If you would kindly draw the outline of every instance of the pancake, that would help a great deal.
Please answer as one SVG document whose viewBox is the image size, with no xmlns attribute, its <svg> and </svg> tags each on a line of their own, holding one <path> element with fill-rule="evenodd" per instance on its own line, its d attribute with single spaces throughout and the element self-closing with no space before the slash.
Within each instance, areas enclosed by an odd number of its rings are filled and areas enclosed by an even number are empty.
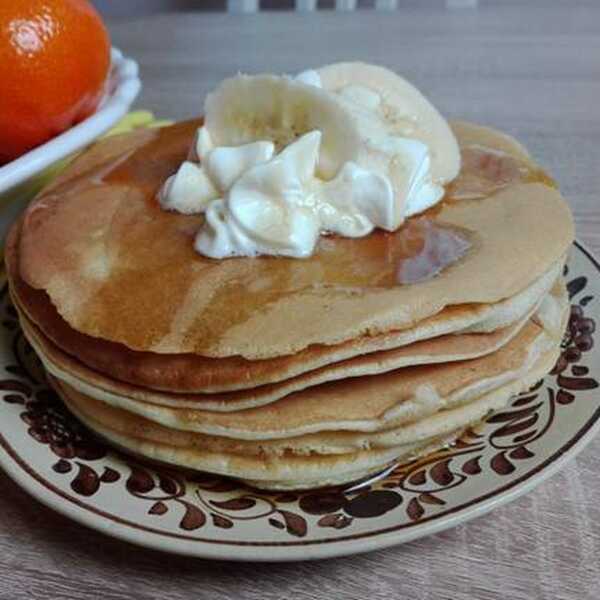
<svg viewBox="0 0 600 600">
<path fill-rule="evenodd" d="M 467 426 L 478 422 L 488 413 L 505 405 L 513 394 L 527 389 L 553 367 L 559 353 L 559 344 L 542 356 L 524 377 L 464 407 L 444 413 L 442 418 L 433 419 L 423 426 L 420 441 L 396 446 L 325 455 L 314 453 L 308 455 L 287 453 L 277 456 L 264 455 L 254 456 L 243 453 L 212 452 L 195 446 L 192 434 L 171 430 L 130 413 L 95 410 L 94 401 L 87 400 L 71 388 L 55 381 L 54 385 L 71 411 L 86 425 L 113 444 L 135 454 L 165 463 L 243 479 L 257 487 L 268 489 L 302 489 L 356 480 L 382 468 L 395 460 L 408 461 L 450 442 Z M 450 424 L 465 424 L 460 430 L 444 433 Z"/>
<path fill-rule="evenodd" d="M 420 420 L 450 406 L 465 404 L 480 396 L 501 386 L 525 377 L 542 355 L 559 346 L 568 305 L 564 285 L 561 281 L 545 299 L 537 313 L 509 342 L 493 353 L 477 359 L 400 369 L 384 374 L 354 378 L 318 385 L 290 395 L 266 406 L 226 413 L 158 406 L 87 386 L 85 396 L 119 409 L 123 416 L 132 413 L 170 429 L 250 441 L 279 439 L 326 431 L 377 432 Z M 247 444 L 248 453 L 252 451 L 252 444 Z M 63 381 L 61 385 L 73 389 Z"/>
<path fill-rule="evenodd" d="M 551 286 L 562 268 L 563 258 L 541 277 L 517 295 L 494 304 L 471 304 L 449 307 L 409 329 L 372 336 L 364 336 L 336 346 L 312 346 L 297 354 L 267 360 L 249 361 L 240 357 L 213 359 L 192 354 L 170 355 L 133 351 L 122 345 L 85 335 L 71 328 L 60 316 L 45 294 L 26 285 L 20 277 L 18 270 L 18 248 L 19 226 L 12 229 L 6 244 L 6 259 L 13 300 L 20 310 L 59 348 L 93 370 L 132 385 L 178 393 L 218 393 L 261 387 L 254 392 L 230 395 L 231 407 L 255 406 L 276 399 L 286 389 L 291 390 L 290 384 L 276 387 L 267 385 L 291 379 L 331 364 L 369 353 L 388 350 L 455 332 L 466 331 L 471 333 L 490 332 L 509 326 L 529 314 Z M 322 370 L 307 379 L 313 382 L 335 379 L 335 370 Z M 354 375 L 371 373 L 370 368 L 354 369 Z M 302 387 L 297 380 L 295 389 Z"/>
<path fill-rule="evenodd" d="M 240 440 L 189 432 L 181 433 L 181 439 L 187 440 L 184 445 L 190 445 L 197 449 L 235 454 L 266 456 L 282 456 L 288 454 L 341 454 L 361 450 L 402 446 L 421 442 L 430 438 L 430 431 L 435 429 L 435 436 L 447 435 L 486 415 L 489 410 L 503 406 L 513 389 L 521 390 L 521 381 L 540 359 L 552 352 L 558 353 L 559 342 L 558 338 L 551 338 L 543 345 L 534 342 L 538 348 L 529 350 L 527 359 L 519 369 L 494 380 L 502 383 L 495 389 L 490 387 L 490 380 L 478 382 L 476 388 L 486 391 L 475 399 L 461 397 L 460 393 L 454 392 L 449 398 L 439 398 L 439 403 L 433 412 L 420 414 L 411 420 L 397 421 L 391 426 L 384 422 L 381 429 L 373 432 L 336 431 L 325 431 L 301 436 L 270 440 Z M 123 433 L 128 433 L 137 437 L 146 435 L 145 431 L 154 429 L 147 418 L 141 418 L 133 429 L 127 429 L 124 424 L 132 422 L 125 410 L 113 407 L 53 378 L 55 383 L 78 410 L 102 423 L 112 423 Z M 549 310 L 547 322 L 553 322 L 553 327 L 560 328 L 566 319 L 567 312 L 565 303 L 557 311 Z M 160 432 L 170 431 L 174 435 L 173 430 L 158 422 Z M 176 428 L 180 433 L 186 430 Z M 375 385 L 372 392 L 378 391 Z M 560 322 L 553 321 L 558 318 Z"/>
<path fill-rule="evenodd" d="M 227 412 L 262 406 L 278 400 L 292 393 L 323 383 L 351 377 L 379 374 L 404 367 L 425 364 L 434 364 L 471 359 L 491 353 L 507 343 L 525 325 L 532 311 L 527 316 L 516 323 L 487 334 L 477 333 L 449 334 L 403 346 L 397 349 L 373 352 L 325 366 L 280 382 L 228 393 L 204 394 L 191 394 L 159 392 L 114 380 L 91 369 L 64 352 L 43 334 L 39 328 L 20 313 L 20 319 L 23 331 L 49 373 L 62 380 L 85 394 L 95 387 L 111 393 L 154 404 L 179 408 L 192 408 L 223 412 Z"/>
<path fill-rule="evenodd" d="M 377 432 L 326 431 L 302 436 L 257 442 L 231 439 L 172 429 L 143 418 L 132 418 L 131 414 L 94 399 L 53 378 L 53 385 L 67 401 L 68 405 L 87 418 L 106 425 L 124 435 L 140 438 L 149 438 L 164 443 L 176 437 L 179 445 L 214 453 L 238 454 L 243 456 L 276 457 L 295 455 L 308 456 L 313 455 L 346 454 L 358 451 L 412 445 L 430 439 L 432 430 L 441 435 L 449 435 L 482 418 L 492 410 L 504 406 L 508 397 L 516 390 L 521 390 L 521 379 L 517 379 L 464 404 L 450 405 L 432 415 L 414 422 Z"/>
<path fill-rule="evenodd" d="M 195 354 L 205 357 L 241 357 L 252 361 L 294 354 L 314 345 L 336 345 L 361 337 L 410 328 L 452 305 L 497 303 L 522 291 L 561 260 L 573 238 L 572 216 L 558 192 L 534 172 L 493 194 L 473 201 L 447 202 L 392 234 L 379 231 L 360 239 L 325 238 L 314 256 L 306 260 L 261 258 L 214 261 L 195 254 L 191 238 L 203 219 L 163 212 L 153 197 L 161 182 L 184 160 L 198 121 L 147 132 L 130 134 L 97 143 L 32 203 L 25 213 L 19 244 L 19 271 L 26 285 L 45 293 L 70 328 L 92 337 L 116 343 L 135 351 L 166 355 Z M 438 262 L 456 237 L 469 244 L 467 253 L 431 278 L 409 285 L 400 285 L 403 272 L 421 268 L 433 275 L 425 255 Z"/>
</svg>

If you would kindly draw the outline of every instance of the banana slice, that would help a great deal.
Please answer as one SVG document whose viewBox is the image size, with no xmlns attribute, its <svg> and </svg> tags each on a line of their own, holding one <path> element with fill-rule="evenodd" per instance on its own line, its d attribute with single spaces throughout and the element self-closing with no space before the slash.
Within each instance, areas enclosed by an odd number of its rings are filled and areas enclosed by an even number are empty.
<svg viewBox="0 0 600 600">
<path fill-rule="evenodd" d="M 363 107 L 367 104 L 370 109 L 375 111 L 384 120 L 390 135 L 420 140 L 428 147 L 430 153 L 432 178 L 434 183 L 445 184 L 456 177 L 460 169 L 460 153 L 456 139 L 448 124 L 431 103 L 411 84 L 395 73 L 385 68 L 358 62 L 335 63 L 317 70 L 323 89 L 338 94 L 342 97 Z M 380 97 L 378 103 L 373 93 Z"/>
<path fill-rule="evenodd" d="M 205 104 L 205 124 L 213 146 L 236 146 L 267 139 L 274 142 L 278 152 L 302 135 L 314 130 L 321 130 L 322 136 L 317 173 L 323 179 L 332 179 L 347 161 L 352 160 L 357 150 L 363 143 L 357 126 L 350 111 L 346 110 L 334 95 L 311 85 L 285 77 L 266 75 L 250 76 L 240 75 L 226 80 L 213 92 L 207 96 Z"/>
<path fill-rule="evenodd" d="M 362 237 L 377 227 L 394 232 L 407 217 L 420 213 L 440 200 L 444 193 L 443 185 L 456 177 L 460 167 L 460 152 L 452 130 L 433 106 L 411 84 L 385 68 L 359 63 L 341 63 L 303 72 L 295 78 L 267 75 L 240 75 L 226 80 L 205 99 L 205 119 L 190 150 L 190 158 L 162 187 L 158 198 L 162 208 L 188 214 L 205 212 L 205 221 L 194 242 L 199 253 L 215 258 L 264 254 L 305 257 L 313 252 L 320 235 L 334 233 L 347 237 Z"/>
</svg>

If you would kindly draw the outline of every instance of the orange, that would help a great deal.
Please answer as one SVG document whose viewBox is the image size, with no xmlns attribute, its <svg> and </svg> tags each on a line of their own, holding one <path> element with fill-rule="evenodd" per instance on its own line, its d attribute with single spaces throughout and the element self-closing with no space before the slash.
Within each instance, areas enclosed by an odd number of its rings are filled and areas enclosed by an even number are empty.
<svg viewBox="0 0 600 600">
<path fill-rule="evenodd" d="M 110 42 L 108 33 L 99 15 L 87 0 L 0 0 L 0 165 L 13 159 L 62 132 L 91 114 L 97 106 L 104 92 L 110 65 Z"/>
</svg>

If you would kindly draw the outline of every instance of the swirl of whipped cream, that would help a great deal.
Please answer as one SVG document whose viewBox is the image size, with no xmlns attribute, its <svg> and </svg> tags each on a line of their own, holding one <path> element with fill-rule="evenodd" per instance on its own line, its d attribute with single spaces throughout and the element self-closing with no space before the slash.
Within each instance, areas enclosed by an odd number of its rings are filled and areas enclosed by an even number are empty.
<svg viewBox="0 0 600 600">
<path fill-rule="evenodd" d="M 186 161 L 164 184 L 159 194 L 159 202 L 164 209 L 186 214 L 205 213 L 205 221 L 195 239 L 195 249 L 202 255 L 219 259 L 236 256 L 276 255 L 303 258 L 313 254 L 321 235 L 334 234 L 346 237 L 363 237 L 377 228 L 393 231 L 400 226 L 406 217 L 422 212 L 440 200 L 444 192 L 443 184 L 452 177 L 433 174 L 430 147 L 423 141 L 397 134 L 397 125 L 390 126 L 385 119 L 387 98 L 363 85 L 348 84 L 335 91 L 322 90 L 319 72 L 310 70 L 302 73 L 294 80 L 287 77 L 261 76 L 241 76 L 228 80 L 207 99 L 205 125 L 198 130 L 194 149 L 201 162 Z"/>
</svg>

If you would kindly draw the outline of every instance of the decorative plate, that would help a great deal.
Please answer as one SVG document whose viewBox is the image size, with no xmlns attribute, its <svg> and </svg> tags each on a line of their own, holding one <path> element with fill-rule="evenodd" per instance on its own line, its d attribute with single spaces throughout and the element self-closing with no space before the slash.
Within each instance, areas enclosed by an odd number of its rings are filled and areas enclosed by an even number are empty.
<svg viewBox="0 0 600 600">
<path fill-rule="evenodd" d="M 357 553 L 398 544 L 439 531 L 478 516 L 525 493 L 555 472 L 586 445 L 599 427 L 600 394 L 597 390 L 600 371 L 600 350 L 594 346 L 596 321 L 600 316 L 600 265 L 582 246 L 575 245 L 566 273 L 572 305 L 570 324 L 564 340 L 562 355 L 553 372 L 526 393 L 514 398 L 509 407 L 489 417 L 483 425 L 466 433 L 455 445 L 420 460 L 389 470 L 386 474 L 357 486 L 296 493 L 264 493 L 220 477 L 187 473 L 144 463 L 104 446 L 70 415 L 44 381 L 41 367 L 23 337 L 4 285 L 1 301 L 0 340 L 0 465 L 28 492 L 48 506 L 81 523 L 127 541 L 165 551 L 208 558 L 275 561 L 322 558 Z"/>
<path fill-rule="evenodd" d="M 96 112 L 81 122 L 59 135 L 0 168 L 0 194 L 7 191 L 35 176 L 51 165 L 89 144 L 112 127 L 120 119 L 124 116 L 138 94 L 141 86 L 138 74 L 138 64 L 133 60 L 124 56 L 119 49 L 111 48 L 111 68 L 107 93 Z"/>
</svg>

